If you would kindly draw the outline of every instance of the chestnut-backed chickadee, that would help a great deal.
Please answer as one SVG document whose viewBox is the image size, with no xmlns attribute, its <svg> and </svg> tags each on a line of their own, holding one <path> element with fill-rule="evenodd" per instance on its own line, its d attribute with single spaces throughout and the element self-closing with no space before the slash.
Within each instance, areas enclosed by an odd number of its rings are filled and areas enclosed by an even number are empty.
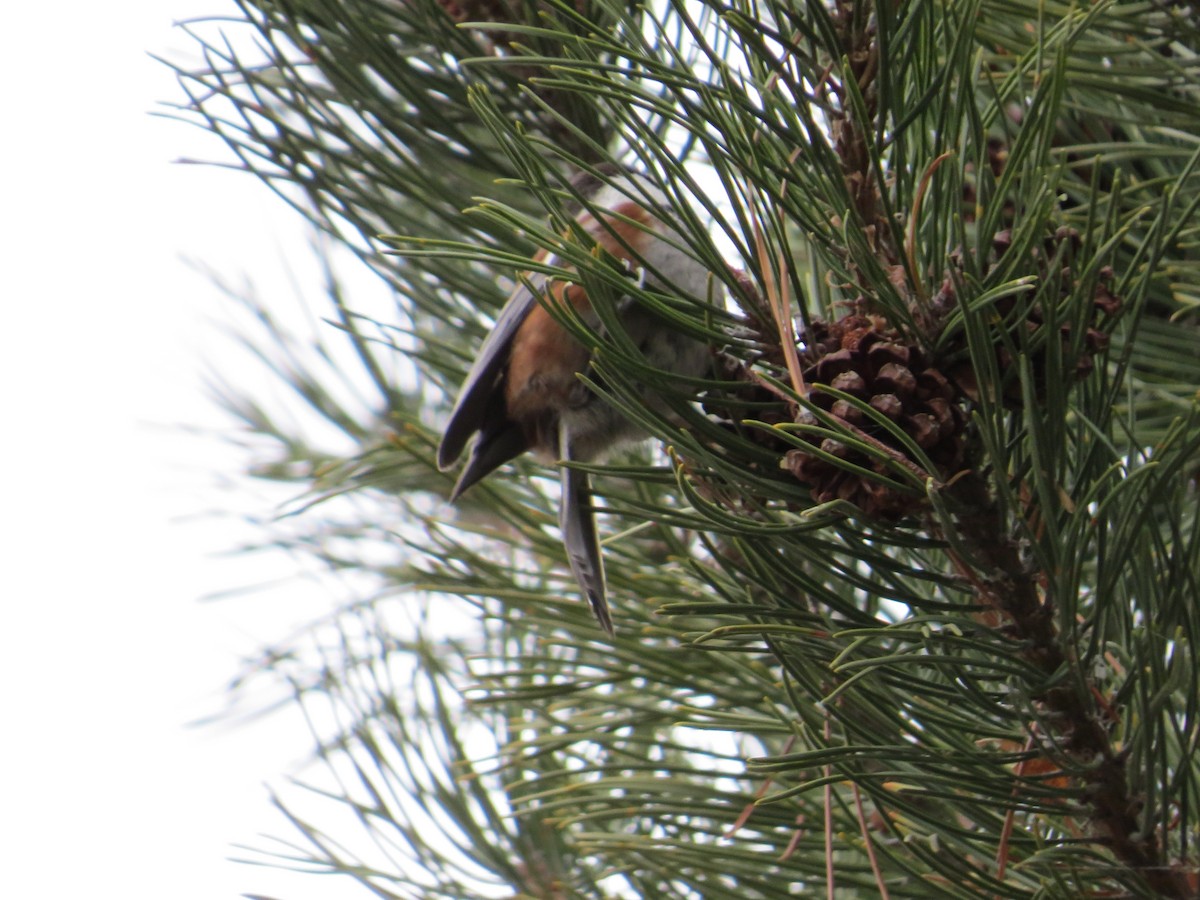
<svg viewBox="0 0 1200 900">
<path fill-rule="evenodd" d="M 592 392 L 579 376 L 589 374 L 591 351 L 572 336 L 547 308 L 570 306 L 593 331 L 603 332 L 583 285 L 534 273 L 525 275 L 504 306 L 466 378 L 439 448 L 438 462 L 442 470 L 454 465 L 472 436 L 476 435 L 466 464 L 451 494 L 451 501 L 502 464 L 529 450 L 544 462 L 592 462 L 620 445 L 648 437 L 644 432 Z M 606 253 L 626 263 L 654 291 L 704 299 L 708 289 L 708 271 L 684 250 L 684 240 L 646 206 L 669 208 L 665 197 L 649 178 L 619 170 L 600 178 L 585 174 L 571 183 L 583 201 L 575 219 L 580 231 Z M 561 466 L 560 528 L 572 571 L 602 627 L 613 633 L 587 474 L 568 465 Z M 616 305 L 622 325 L 650 367 L 687 378 L 701 376 L 711 362 L 706 344 L 681 332 L 627 295 Z M 645 404 L 661 407 L 660 393 L 646 383 L 639 388 Z M 566 266 L 543 251 L 540 259 L 551 266 Z"/>
</svg>

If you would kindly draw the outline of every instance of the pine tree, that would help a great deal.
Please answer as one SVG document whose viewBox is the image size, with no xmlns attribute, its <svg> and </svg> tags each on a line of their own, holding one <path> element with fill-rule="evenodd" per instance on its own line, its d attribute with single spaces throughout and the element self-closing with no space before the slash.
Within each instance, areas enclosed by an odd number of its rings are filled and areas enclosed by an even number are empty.
<svg viewBox="0 0 1200 900">
<path fill-rule="evenodd" d="M 1200 19 L 1193 7 L 1164 0 L 1076 4 L 950 0 L 623 4 L 612 0 L 240 0 L 234 19 L 191 25 L 207 64 L 180 69 L 180 116 L 223 136 L 236 159 L 388 285 L 395 307 L 367 315 L 330 275 L 330 323 L 308 349 L 260 310 L 266 333 L 249 341 L 305 408 L 352 440 L 355 453 L 332 454 L 231 386 L 223 394 L 244 425 L 279 448 L 255 473 L 300 484 L 302 506 L 276 538 L 335 567 L 369 576 L 377 589 L 267 653 L 263 667 L 312 717 L 327 778 L 313 777 L 325 816 L 300 815 L 294 789 L 278 799 L 293 828 L 278 862 L 347 876 L 382 897 L 1197 897 L 1200 829 L 1200 528 L 1200 332 L 1196 210 L 1200 202 Z M 555 529 L 556 472 L 522 459 L 448 507 L 452 479 L 433 463 L 441 422 L 492 318 L 539 248 L 567 253 L 586 284 L 618 286 L 712 347 L 714 372 L 669 412 L 638 405 L 635 385 L 654 375 L 620 331 L 571 327 L 593 350 L 592 384 L 655 438 L 593 471 L 618 633 L 610 640 L 577 597 Z M 711 274 L 709 297 L 673 297 L 646 287 L 564 227 L 571 175 L 609 161 L 647 173 L 672 200 L 664 215 Z"/>
</svg>

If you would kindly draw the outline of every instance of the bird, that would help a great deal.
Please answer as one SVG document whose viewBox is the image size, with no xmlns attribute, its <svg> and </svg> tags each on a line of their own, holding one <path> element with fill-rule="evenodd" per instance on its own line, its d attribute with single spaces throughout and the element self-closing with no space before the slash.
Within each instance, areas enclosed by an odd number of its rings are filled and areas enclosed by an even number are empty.
<svg viewBox="0 0 1200 900">
<path fill-rule="evenodd" d="M 543 463 L 560 465 L 559 527 L 572 573 L 601 627 L 614 636 L 588 474 L 569 464 L 601 461 L 615 449 L 650 437 L 589 388 L 581 376 L 590 377 L 591 350 L 570 333 L 549 309 L 570 306 L 594 332 L 603 332 L 583 284 L 537 271 L 524 274 L 501 310 L 463 382 L 438 449 L 438 466 L 444 471 L 452 468 L 470 443 L 468 458 L 450 494 L 450 503 L 500 466 L 528 451 Z M 670 208 L 666 196 L 648 176 L 606 165 L 578 175 L 571 182 L 571 196 L 579 199 L 563 209 L 575 217 L 574 233 L 623 263 L 642 278 L 647 288 L 676 296 L 706 298 L 709 284 L 709 270 L 683 249 L 686 242 L 653 209 Z M 616 305 L 621 324 L 650 367 L 686 378 L 702 377 L 713 359 L 706 342 L 686 334 L 626 294 Z M 649 383 L 638 386 L 641 401 L 662 409 L 661 394 Z M 534 258 L 545 267 L 572 268 L 544 249 Z"/>
</svg>

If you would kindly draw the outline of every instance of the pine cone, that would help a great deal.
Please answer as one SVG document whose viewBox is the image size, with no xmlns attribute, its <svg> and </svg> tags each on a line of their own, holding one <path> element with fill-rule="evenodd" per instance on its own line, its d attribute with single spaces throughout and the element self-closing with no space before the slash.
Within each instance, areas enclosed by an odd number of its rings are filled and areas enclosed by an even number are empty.
<svg viewBox="0 0 1200 900">
<path fill-rule="evenodd" d="M 863 402 L 899 425 L 944 474 L 954 472 L 963 460 L 966 419 L 956 387 L 927 358 L 923 350 L 888 327 L 882 318 L 852 314 L 832 323 L 813 322 L 806 335 L 805 382 L 814 386 L 807 398 L 811 404 L 845 422 L 900 456 L 906 456 L 904 445 L 857 406 L 818 387 L 826 384 Z M 848 500 L 872 517 L 896 520 L 913 511 L 915 499 L 911 493 L 902 492 L 800 449 L 791 449 L 786 456 L 787 467 L 799 479 L 809 485 L 815 501 Z M 829 436 L 818 445 L 824 453 L 873 471 L 884 473 L 887 464 Z M 810 412 L 802 412 L 797 422 L 816 426 L 820 420 Z"/>
</svg>

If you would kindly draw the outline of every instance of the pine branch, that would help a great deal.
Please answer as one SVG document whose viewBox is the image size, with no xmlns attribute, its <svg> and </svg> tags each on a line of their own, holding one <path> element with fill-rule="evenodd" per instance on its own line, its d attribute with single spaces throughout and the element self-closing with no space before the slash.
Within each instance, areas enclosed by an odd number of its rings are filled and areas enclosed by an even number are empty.
<svg viewBox="0 0 1200 900">
<path fill-rule="evenodd" d="M 1029 693 L 1037 715 L 1029 736 L 1034 747 L 1054 768 L 1079 779 L 1085 787 L 1081 798 L 1112 854 L 1142 877 L 1159 897 L 1193 897 L 1188 868 L 1166 864 L 1154 835 L 1146 831 L 1139 817 L 1142 804 L 1126 778 L 1124 755 L 1112 743 L 1110 718 L 1120 713 L 1103 702 L 1092 680 L 1080 672 L 1072 659 L 1072 646 L 1057 629 L 1054 602 L 1043 596 L 1039 585 L 1049 582 L 1047 573 L 1032 569 L 1012 538 L 982 479 L 968 475 L 949 489 L 950 502 L 959 510 L 955 523 L 964 546 L 971 552 L 971 563 L 959 560 L 963 575 L 976 586 L 979 607 L 996 612 L 1018 642 L 1022 657 L 1043 677 L 1042 685 L 1034 685 Z"/>
<path fill-rule="evenodd" d="M 263 539 L 366 583 L 366 596 L 265 653 L 257 669 L 310 712 L 318 745 L 314 800 L 351 816 L 348 829 L 279 800 L 299 841 L 279 850 L 287 863 L 343 875 L 380 896 L 788 896 L 799 890 L 919 897 L 1072 896 L 1110 891 L 1186 897 L 1194 882 L 1200 791 L 1194 649 L 1200 637 L 1200 534 L 1194 497 L 1200 442 L 1194 245 L 1200 193 L 1194 18 L 1171 8 L 1116 2 L 1081 7 L 987 2 L 736 4 L 319 0 L 240 3 L 250 40 L 193 25 L 207 64 L 179 73 L 187 98 L 173 113 L 223 136 L 233 157 L 384 280 L 393 305 L 369 312 L 328 273 L 329 326 L 304 339 L 285 333 L 263 303 L 249 304 L 264 335 L 245 342 L 273 382 L 290 386 L 288 416 L 228 385 L 219 386 L 236 418 L 275 449 L 255 472 L 304 490 Z M 654 410 L 638 400 L 652 372 L 634 342 L 575 322 L 569 332 L 595 354 L 586 385 L 660 440 L 592 471 L 618 619 L 618 637 L 602 641 L 570 584 L 555 526 L 554 473 L 521 460 L 448 510 L 449 478 L 434 465 L 438 422 L 495 313 L 540 246 L 564 256 L 552 273 L 626 296 L 711 346 L 720 365 Z M 570 174 L 602 160 L 635 166 L 664 189 L 663 217 L 713 276 L 706 298 L 638 285 L 602 255 L 564 238 Z M 304 436 L 313 420 L 355 446 L 334 451 Z"/>
</svg>

